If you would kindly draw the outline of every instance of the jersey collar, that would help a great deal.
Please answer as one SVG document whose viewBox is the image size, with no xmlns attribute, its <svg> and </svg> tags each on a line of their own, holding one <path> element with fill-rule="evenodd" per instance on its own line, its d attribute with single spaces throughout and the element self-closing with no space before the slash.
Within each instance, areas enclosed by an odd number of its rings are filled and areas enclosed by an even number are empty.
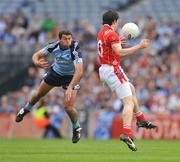
<svg viewBox="0 0 180 162">
<path fill-rule="evenodd" d="M 62 52 L 63 51 L 67 50 L 71 47 L 67 48 L 62 48 L 59 42 L 59 48 Z"/>
<path fill-rule="evenodd" d="M 107 27 L 108 27 L 108 28 L 113 30 L 113 29 L 109 24 L 105 24 L 102 26 Z"/>
</svg>

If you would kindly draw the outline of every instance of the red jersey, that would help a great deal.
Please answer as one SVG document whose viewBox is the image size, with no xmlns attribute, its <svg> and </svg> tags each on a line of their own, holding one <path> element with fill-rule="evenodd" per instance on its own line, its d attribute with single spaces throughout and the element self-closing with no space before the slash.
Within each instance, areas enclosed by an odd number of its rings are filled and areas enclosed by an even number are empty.
<svg viewBox="0 0 180 162">
<path fill-rule="evenodd" d="M 99 32 L 97 38 L 97 45 L 98 53 L 100 64 L 105 64 L 114 65 L 112 66 L 120 65 L 120 57 L 116 54 L 112 48 L 112 45 L 116 43 L 120 43 L 120 38 L 116 32 L 108 25 L 104 25 L 102 29 Z"/>
</svg>

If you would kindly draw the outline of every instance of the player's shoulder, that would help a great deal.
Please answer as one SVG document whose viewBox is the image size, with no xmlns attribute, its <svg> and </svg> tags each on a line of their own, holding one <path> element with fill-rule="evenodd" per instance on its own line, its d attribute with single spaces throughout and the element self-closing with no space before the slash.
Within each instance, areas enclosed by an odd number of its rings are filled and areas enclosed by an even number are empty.
<svg viewBox="0 0 180 162">
<path fill-rule="evenodd" d="M 107 30 L 104 36 L 106 40 L 110 41 L 119 40 L 120 38 L 119 34 L 115 31 L 111 29 Z"/>
<path fill-rule="evenodd" d="M 109 28 L 105 28 L 103 32 L 103 36 L 105 39 L 106 40 L 110 38 L 111 37 L 118 38 L 119 36 L 118 35 L 113 29 Z"/>
<path fill-rule="evenodd" d="M 105 37 L 113 36 L 117 36 L 118 38 L 118 34 L 114 31 L 111 29 L 109 31 L 108 29 L 105 33 Z"/>
<path fill-rule="evenodd" d="M 57 48 L 59 44 L 59 41 L 54 41 L 56 42 L 52 42 L 48 44 L 46 48 L 47 48 L 47 49 L 50 53 L 54 51 L 53 50 Z"/>
<path fill-rule="evenodd" d="M 106 39 L 115 32 L 110 28 L 104 27 L 100 29 L 97 35 L 97 40 L 102 39 Z"/>
<path fill-rule="evenodd" d="M 104 25 L 100 31 L 102 32 L 104 36 L 115 33 L 115 32 L 110 26 Z"/>
<path fill-rule="evenodd" d="M 52 48 L 58 45 L 59 43 L 59 41 L 56 41 L 48 43 L 48 45 L 47 46 L 51 48 Z"/>
<path fill-rule="evenodd" d="M 73 59 L 78 58 L 80 57 L 81 59 L 82 55 L 79 45 L 78 41 L 73 40 L 70 47 L 71 55 Z"/>
<path fill-rule="evenodd" d="M 75 40 L 73 40 L 71 44 L 70 49 L 74 50 L 75 49 L 79 48 L 79 42 Z"/>
</svg>

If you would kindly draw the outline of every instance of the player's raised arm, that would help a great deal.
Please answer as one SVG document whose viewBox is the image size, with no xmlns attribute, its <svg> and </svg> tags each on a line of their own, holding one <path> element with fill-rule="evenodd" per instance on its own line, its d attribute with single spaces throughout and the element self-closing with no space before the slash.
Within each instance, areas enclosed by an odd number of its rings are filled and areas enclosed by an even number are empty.
<svg viewBox="0 0 180 162">
<path fill-rule="evenodd" d="M 32 60 L 35 65 L 41 68 L 47 68 L 49 66 L 48 62 L 45 58 L 45 56 L 43 52 L 43 50 L 41 50 L 37 51 L 32 57 Z"/>
<path fill-rule="evenodd" d="M 145 48 L 149 46 L 150 44 L 150 40 L 148 39 L 142 39 L 139 44 L 136 45 L 132 47 L 123 49 L 120 43 L 113 44 L 112 47 L 112 48 L 115 52 L 117 54 L 120 56 L 126 56 L 132 54 L 138 50 L 142 48 Z"/>
</svg>

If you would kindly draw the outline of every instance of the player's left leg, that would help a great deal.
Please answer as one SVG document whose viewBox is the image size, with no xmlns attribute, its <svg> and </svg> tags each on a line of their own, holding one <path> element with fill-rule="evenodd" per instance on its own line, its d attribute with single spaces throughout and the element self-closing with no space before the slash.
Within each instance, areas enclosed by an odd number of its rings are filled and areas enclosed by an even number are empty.
<svg viewBox="0 0 180 162">
<path fill-rule="evenodd" d="M 137 99 L 135 90 L 134 86 L 130 83 L 129 82 L 133 96 L 134 106 L 134 113 L 136 117 L 137 121 L 136 123 L 137 127 L 143 127 L 149 129 L 156 128 L 157 126 L 146 120 L 145 121 L 145 117 L 143 113 L 144 112 L 141 112 L 139 104 Z"/>
<path fill-rule="evenodd" d="M 121 99 L 122 102 L 124 107 L 122 114 L 123 124 L 122 134 L 120 136 L 120 140 L 121 140 L 126 143 L 129 148 L 133 151 L 137 151 L 137 149 L 133 141 L 133 137 L 132 139 L 133 133 L 131 127 L 133 115 L 133 109 L 134 105 L 132 95 L 130 96 L 128 96 Z"/>
<path fill-rule="evenodd" d="M 55 86 L 52 86 L 48 84 L 43 80 L 42 80 L 40 84 L 35 91 L 29 100 L 26 104 L 24 108 L 21 108 L 16 117 L 16 122 L 21 122 L 26 114 L 28 114 L 34 105 L 43 97 Z"/>
<path fill-rule="evenodd" d="M 65 94 L 64 99 L 64 108 L 68 115 L 72 123 L 73 132 L 72 141 L 73 143 L 77 143 L 80 139 L 80 132 L 82 128 L 80 126 L 78 119 L 78 115 L 77 111 L 74 106 L 75 101 L 77 93 L 77 90 L 73 90 L 73 92 L 70 100 L 68 102 L 66 98 L 67 97 Z"/>
</svg>

